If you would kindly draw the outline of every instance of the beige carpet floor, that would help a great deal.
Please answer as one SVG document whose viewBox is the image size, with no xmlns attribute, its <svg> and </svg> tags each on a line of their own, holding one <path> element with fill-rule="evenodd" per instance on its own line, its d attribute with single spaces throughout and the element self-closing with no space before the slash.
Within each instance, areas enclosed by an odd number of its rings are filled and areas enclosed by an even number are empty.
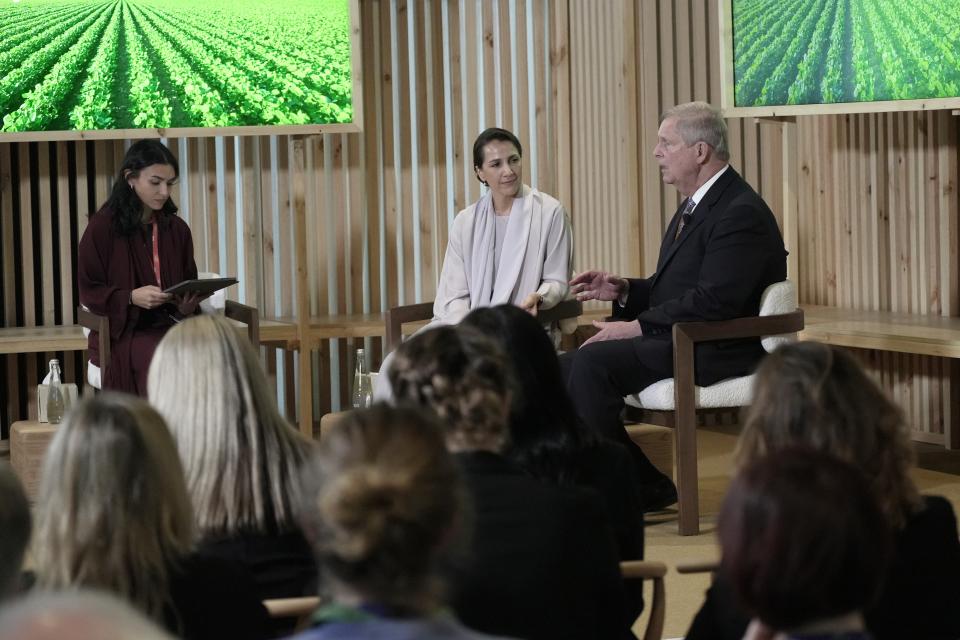
<svg viewBox="0 0 960 640">
<path fill-rule="evenodd" d="M 740 427 L 705 427 L 698 430 L 699 478 L 701 513 L 701 533 L 696 536 L 678 536 L 675 511 L 649 517 L 646 532 L 646 559 L 662 561 L 669 567 L 665 580 L 666 594 L 666 622 L 664 632 L 664 638 L 682 638 L 701 603 L 710 579 L 709 574 L 678 574 L 675 568 L 679 564 L 718 560 L 718 550 L 715 537 L 716 515 L 729 482 L 731 465 L 731 456 Z M 946 496 L 952 502 L 955 510 L 960 511 L 960 451 L 947 451 L 937 446 L 918 444 L 918 468 L 913 472 L 922 492 Z M 634 631 L 645 629 L 646 621 L 645 615 Z M 648 586 L 646 598 L 650 598 Z"/>
</svg>

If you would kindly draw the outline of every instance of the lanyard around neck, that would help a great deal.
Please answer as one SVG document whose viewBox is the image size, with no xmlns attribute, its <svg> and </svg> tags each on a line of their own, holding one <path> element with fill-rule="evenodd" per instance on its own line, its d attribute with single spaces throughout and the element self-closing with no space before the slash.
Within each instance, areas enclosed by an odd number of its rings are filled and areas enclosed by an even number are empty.
<svg viewBox="0 0 960 640">
<path fill-rule="evenodd" d="M 161 279 L 158 236 L 158 226 L 156 218 L 155 216 L 152 222 L 152 242 L 153 268 L 157 285 L 161 289 L 163 289 L 163 285 Z"/>
</svg>

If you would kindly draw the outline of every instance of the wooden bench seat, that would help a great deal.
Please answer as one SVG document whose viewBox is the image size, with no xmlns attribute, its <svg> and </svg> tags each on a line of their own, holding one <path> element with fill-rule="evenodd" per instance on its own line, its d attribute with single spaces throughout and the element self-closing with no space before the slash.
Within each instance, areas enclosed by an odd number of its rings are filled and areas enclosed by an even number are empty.
<svg viewBox="0 0 960 640">
<path fill-rule="evenodd" d="M 960 358 L 960 318 L 931 315 L 919 315 L 890 312 L 854 310 L 812 305 L 802 305 L 806 319 L 806 326 L 800 335 L 802 339 L 817 341 L 840 346 L 952 358 Z"/>
<path fill-rule="evenodd" d="M 800 338 L 839 346 L 951 358 L 960 358 L 960 317 L 949 317 L 878 311 L 867 311 L 847 309 L 826 306 L 801 304 L 805 317 L 805 327 L 800 333 Z M 581 326 L 589 324 L 594 320 L 601 320 L 609 314 L 609 307 L 585 310 L 579 321 Z"/>
<path fill-rule="evenodd" d="M 39 353 L 85 350 L 87 346 L 87 340 L 84 336 L 80 325 L 61 325 L 59 326 L 22 327 L 12 327 L 0 328 L 0 354 Z"/>
<path fill-rule="evenodd" d="M 85 350 L 87 346 L 87 340 L 80 325 L 58 325 L 54 326 L 22 327 L 0 327 L 0 354 L 38 353 Z M 285 345 L 294 345 L 298 337 L 296 325 L 282 320 L 260 319 L 260 343 L 281 343 Z"/>
</svg>

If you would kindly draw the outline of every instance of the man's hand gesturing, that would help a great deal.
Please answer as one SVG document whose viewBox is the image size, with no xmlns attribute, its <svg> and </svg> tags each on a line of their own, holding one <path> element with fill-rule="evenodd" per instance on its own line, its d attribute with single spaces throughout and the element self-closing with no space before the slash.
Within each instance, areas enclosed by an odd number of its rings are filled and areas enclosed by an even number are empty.
<svg viewBox="0 0 960 640">
<path fill-rule="evenodd" d="M 629 285 L 627 280 L 617 275 L 602 271 L 592 270 L 581 273 L 570 281 L 571 290 L 579 301 L 597 300 L 606 301 L 616 300 L 628 291 Z"/>
</svg>

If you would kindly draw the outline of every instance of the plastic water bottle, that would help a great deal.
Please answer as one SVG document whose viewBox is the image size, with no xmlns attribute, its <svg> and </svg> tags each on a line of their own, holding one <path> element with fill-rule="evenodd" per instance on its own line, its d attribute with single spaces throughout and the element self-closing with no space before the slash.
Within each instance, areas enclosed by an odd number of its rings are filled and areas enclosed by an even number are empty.
<svg viewBox="0 0 960 640">
<path fill-rule="evenodd" d="M 366 365 L 364 349 L 359 347 L 356 353 L 355 374 L 353 388 L 352 404 L 354 408 L 362 408 L 369 407 L 372 402 L 372 387 L 371 378 Z"/>
<path fill-rule="evenodd" d="M 65 408 L 65 404 L 63 390 L 61 383 L 60 365 L 58 359 L 51 359 L 49 363 L 49 375 L 48 390 L 46 408 L 48 422 L 51 424 L 58 424 L 62 421 Z"/>
</svg>

